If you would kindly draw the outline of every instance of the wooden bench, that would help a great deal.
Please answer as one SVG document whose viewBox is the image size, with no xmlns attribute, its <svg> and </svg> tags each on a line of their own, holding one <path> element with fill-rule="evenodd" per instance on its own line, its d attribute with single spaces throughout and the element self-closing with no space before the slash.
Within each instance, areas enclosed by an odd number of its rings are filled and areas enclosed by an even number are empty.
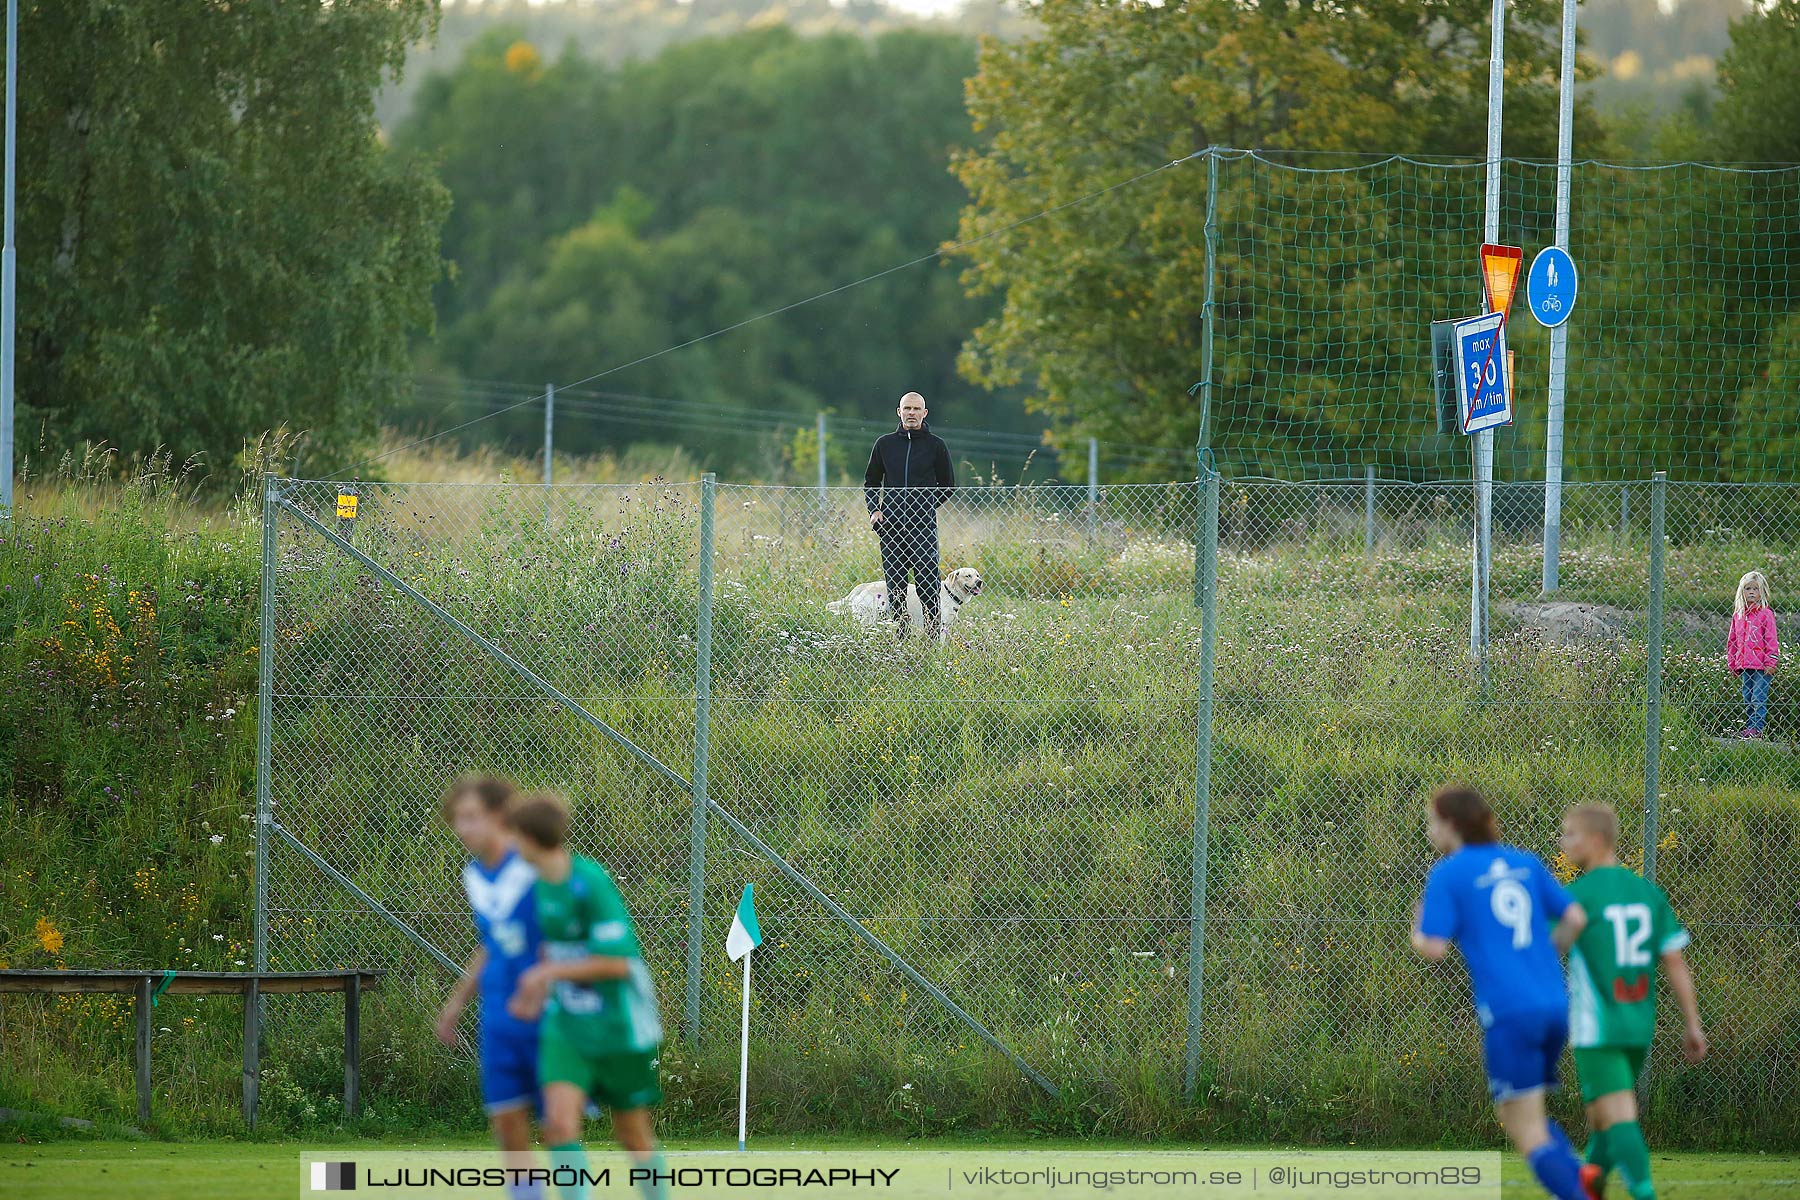
<svg viewBox="0 0 1800 1200">
<path fill-rule="evenodd" d="M 348 1120 L 357 1117 L 359 1103 L 360 998 L 363 992 L 380 987 L 381 971 L 226 972 L 135 970 L 40 970 L 0 969 L 0 993 L 109 993 L 134 995 L 137 1114 L 141 1126 L 150 1123 L 152 1002 L 159 994 L 210 995 L 236 994 L 245 996 L 242 1086 L 245 1120 L 252 1131 L 256 1123 L 261 1028 L 260 997 L 265 994 L 342 992 L 344 996 L 344 1028 L 345 1112 Z"/>
</svg>

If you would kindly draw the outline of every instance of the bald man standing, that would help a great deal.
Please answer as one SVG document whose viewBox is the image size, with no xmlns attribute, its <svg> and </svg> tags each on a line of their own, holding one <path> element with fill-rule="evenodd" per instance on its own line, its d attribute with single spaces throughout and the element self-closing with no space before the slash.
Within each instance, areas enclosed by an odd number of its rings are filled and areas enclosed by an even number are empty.
<svg viewBox="0 0 1800 1200">
<path fill-rule="evenodd" d="M 865 478 L 865 496 L 872 527 L 878 536 L 890 611 L 902 639 L 908 634 L 907 588 L 910 581 L 915 586 L 922 606 L 928 639 L 938 633 L 939 560 L 936 510 L 949 496 L 955 480 L 946 443 L 928 430 L 925 400 L 918 392 L 907 392 L 898 404 L 899 428 L 875 441 Z"/>
</svg>

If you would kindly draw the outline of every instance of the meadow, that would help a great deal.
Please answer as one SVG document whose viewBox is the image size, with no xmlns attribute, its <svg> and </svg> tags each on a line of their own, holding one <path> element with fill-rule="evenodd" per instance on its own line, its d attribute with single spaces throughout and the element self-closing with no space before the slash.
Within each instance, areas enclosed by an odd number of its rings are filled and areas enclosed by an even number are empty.
<svg viewBox="0 0 1800 1200">
<path fill-rule="evenodd" d="M 972 489 L 945 512 L 943 556 L 981 567 L 989 587 L 936 650 L 832 619 L 822 604 L 875 573 L 855 493 L 719 487 L 708 758 L 711 796 L 1061 1088 L 1053 1101 L 713 817 L 705 856 L 708 922 L 698 1048 L 674 1039 L 665 1058 L 666 1127 L 690 1135 L 723 1129 L 734 1104 L 736 974 L 709 941 L 745 881 L 756 881 L 769 944 L 758 968 L 753 1061 L 768 1129 L 934 1135 L 963 1129 L 1159 1138 L 1470 1145 L 1490 1142 L 1461 973 L 1411 961 L 1403 932 L 1425 866 L 1420 801 L 1442 779 L 1473 778 L 1495 794 L 1512 838 L 1553 859 L 1555 822 L 1569 802 L 1603 797 L 1622 809 L 1628 863 L 1642 864 L 1648 504 L 1622 529 L 1610 497 L 1570 505 L 1563 594 L 1624 614 L 1614 635 L 1563 643 L 1501 614 L 1485 686 L 1467 659 L 1467 548 L 1455 497 L 1383 489 L 1379 544 L 1365 552 L 1355 500 L 1228 483 L 1222 496 L 1199 1103 L 1182 1103 L 1200 628 L 1193 598 L 1193 487 L 1109 489 L 1102 513 L 1055 489 Z M 13 965 L 236 966 L 251 942 L 259 516 L 255 494 L 206 510 L 166 480 L 110 488 L 76 477 L 36 488 L 4 555 L 10 844 L 34 847 L 0 875 L 0 956 Z M 480 764 L 576 798 L 583 847 L 614 867 L 638 915 L 669 1017 L 682 1025 L 691 802 L 686 794 L 284 510 L 277 544 L 275 819 L 457 959 L 470 944 L 434 797 L 451 774 Z M 1791 548 L 1701 513 L 1699 495 L 1670 501 L 1658 875 L 1695 932 L 1694 962 L 1717 1052 L 1697 1069 L 1660 1049 L 1646 1087 L 1650 1136 L 1666 1145 L 1794 1146 L 1800 1011 L 1789 986 L 1800 950 L 1791 880 L 1800 859 L 1800 761 L 1780 747 L 1718 744 L 1734 695 L 1720 660 L 1731 586 L 1746 564 L 1770 572 L 1779 604 Z M 364 486 L 355 526 L 334 524 L 335 487 L 293 486 L 292 502 L 685 778 L 694 768 L 698 486 L 653 481 L 629 487 Z M 438 969 L 278 840 L 269 870 L 271 966 L 384 965 L 394 973 L 365 1018 L 366 1132 L 467 1128 L 477 1112 L 467 1059 L 433 1044 L 420 1011 L 444 985 Z M 76 999 L 0 1004 L 10 1055 L 0 1106 L 116 1118 L 130 1112 L 126 1005 Z M 236 1004 L 169 1000 L 158 1011 L 159 1129 L 212 1133 L 235 1128 Z M 263 1100 L 267 1128 L 300 1134 L 341 1124 L 332 1012 L 296 1002 L 274 1016 Z M 1536 544 L 1502 535 L 1495 552 L 1495 609 L 1536 597 Z M 1792 731 L 1794 708 L 1778 684 L 1772 732 Z M 596 463 L 590 479 L 630 480 L 629 467 Z"/>
</svg>

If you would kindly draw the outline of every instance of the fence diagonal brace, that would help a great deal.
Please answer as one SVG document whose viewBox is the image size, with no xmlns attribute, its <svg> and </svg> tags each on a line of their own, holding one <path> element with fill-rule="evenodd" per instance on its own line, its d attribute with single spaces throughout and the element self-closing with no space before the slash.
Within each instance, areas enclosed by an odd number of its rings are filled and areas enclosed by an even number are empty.
<svg viewBox="0 0 1800 1200">
<path fill-rule="evenodd" d="M 269 829 L 287 844 L 304 856 L 333 881 L 352 895 L 418 947 L 424 950 L 453 975 L 460 976 L 464 969 L 374 897 L 277 822 L 270 821 Z"/>
<path fill-rule="evenodd" d="M 321 537 L 523 678 L 569 713 L 612 740 L 684 792 L 692 796 L 693 784 L 507 652 L 467 625 L 397 575 L 288 500 L 280 498 L 279 503 Z M 754 834 L 747 825 L 709 798 L 708 806 L 761 855 L 853 932 L 860 940 L 906 975 L 1053 1098 L 1061 1094 L 1056 1086 L 884 942 L 807 877 Z M 276 825 L 281 835 L 303 851 L 326 872 L 379 913 L 386 912 L 362 890 Z M 403 931 L 420 942 L 416 933 Z"/>
<path fill-rule="evenodd" d="M 277 502 L 340 551 L 364 566 L 434 616 L 542 691 L 545 696 L 613 741 L 635 758 L 684 792 L 691 794 L 691 783 L 626 736 L 542 678 L 528 666 L 485 637 L 338 534 L 283 497 Z"/>
<path fill-rule="evenodd" d="M 981 1039 L 1008 1058 L 1019 1070 L 1054 1098 L 1060 1095 L 1058 1088 L 945 993 L 864 926 L 861 922 L 757 836 L 741 821 L 714 802 L 709 802 L 709 808 L 728 824 L 734 832 L 846 926 L 863 942 L 887 960 L 930 995 L 948 1011 L 971 1028 Z"/>
</svg>

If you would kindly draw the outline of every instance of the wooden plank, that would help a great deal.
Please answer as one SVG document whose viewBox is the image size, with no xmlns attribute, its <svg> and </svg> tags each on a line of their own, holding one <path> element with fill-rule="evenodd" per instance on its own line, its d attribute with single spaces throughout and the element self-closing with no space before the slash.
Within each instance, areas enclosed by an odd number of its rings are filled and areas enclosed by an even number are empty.
<svg viewBox="0 0 1800 1200">
<path fill-rule="evenodd" d="M 148 1126 L 151 1112 L 151 998 L 155 987 L 150 976 L 141 976 L 137 981 L 134 1003 L 135 1013 L 135 1037 L 134 1056 L 137 1104 L 137 1119 L 140 1126 Z"/>
<path fill-rule="evenodd" d="M 242 1076 L 243 1104 L 247 1128 L 254 1133 L 256 1126 L 260 1061 L 260 994 L 257 981 L 252 978 L 244 1006 L 244 1053 Z"/>
<path fill-rule="evenodd" d="M 344 1033 L 345 1111 L 348 1121 L 357 1120 L 359 1105 L 360 1017 L 360 1003 L 361 985 L 359 976 L 352 975 L 347 980 L 344 995 Z"/>
<path fill-rule="evenodd" d="M 0 971 L 0 993 L 104 993 L 135 994 L 140 981 L 148 976 L 159 981 L 163 972 L 8 971 Z M 328 993 L 345 990 L 346 980 L 355 974 L 363 991 L 380 989 L 383 972 L 341 972 L 267 973 L 261 976 L 260 991 L 266 994 Z M 181 972 L 170 985 L 167 993 L 212 995 L 247 994 L 252 980 L 259 978 L 253 973 L 213 972 Z"/>
</svg>

